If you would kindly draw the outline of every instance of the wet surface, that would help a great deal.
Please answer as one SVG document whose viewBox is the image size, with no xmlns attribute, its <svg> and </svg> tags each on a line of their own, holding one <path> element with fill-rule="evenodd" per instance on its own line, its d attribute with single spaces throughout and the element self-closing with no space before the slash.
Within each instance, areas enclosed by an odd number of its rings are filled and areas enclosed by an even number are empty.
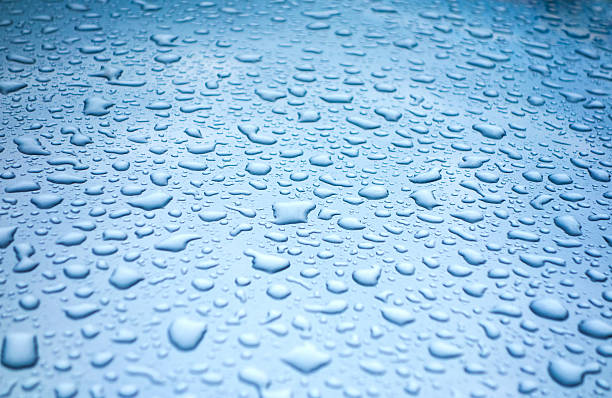
<svg viewBox="0 0 612 398">
<path fill-rule="evenodd" d="M 1 340 L 0 395 L 10 397 L 356 397 L 592 397 L 610 395 L 612 375 L 611 199 L 611 9 L 606 2 L 288 2 L 152 2 L 138 1 L 71 2 L 43 1 L 0 2 L 0 166 L 0 336 Z"/>
</svg>

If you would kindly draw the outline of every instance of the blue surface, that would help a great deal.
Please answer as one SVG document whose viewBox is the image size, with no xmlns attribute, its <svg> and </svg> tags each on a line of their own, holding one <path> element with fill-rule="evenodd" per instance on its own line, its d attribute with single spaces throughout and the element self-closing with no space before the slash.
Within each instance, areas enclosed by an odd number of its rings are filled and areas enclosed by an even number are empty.
<svg viewBox="0 0 612 398">
<path fill-rule="evenodd" d="M 612 380 L 611 173 L 612 8 L 608 2 L 329 1 L 157 2 L 108 0 L 83 2 L 37 1 L 0 2 L 0 199 L 0 336 L 1 340 L 0 395 L 10 397 L 402 397 L 609 397 Z"/>
</svg>

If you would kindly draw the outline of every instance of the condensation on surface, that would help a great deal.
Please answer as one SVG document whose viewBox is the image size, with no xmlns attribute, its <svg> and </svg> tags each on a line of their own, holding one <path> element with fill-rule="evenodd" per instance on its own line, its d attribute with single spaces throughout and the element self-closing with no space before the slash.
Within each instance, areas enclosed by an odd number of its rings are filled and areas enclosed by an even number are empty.
<svg viewBox="0 0 612 398">
<path fill-rule="evenodd" d="M 0 340 L 0 397 L 262 397 L 609 397 L 612 380 L 611 193 L 611 8 L 608 2 L 387 1 L 79 1 L 0 1 Z"/>
</svg>

